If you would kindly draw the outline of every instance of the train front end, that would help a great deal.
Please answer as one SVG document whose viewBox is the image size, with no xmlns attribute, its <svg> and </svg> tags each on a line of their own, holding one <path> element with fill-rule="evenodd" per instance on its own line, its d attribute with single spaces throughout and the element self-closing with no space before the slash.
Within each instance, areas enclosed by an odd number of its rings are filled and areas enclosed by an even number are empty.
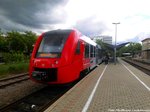
<svg viewBox="0 0 150 112">
<path fill-rule="evenodd" d="M 73 48 L 69 48 L 65 45 L 68 44 L 72 44 L 74 38 L 72 38 L 72 30 L 62 30 L 64 31 L 58 30 L 54 31 L 50 31 L 43 34 L 38 38 L 35 45 L 31 56 L 30 63 L 30 71 L 29 69 L 30 78 L 34 81 L 42 83 L 53 84 L 60 84 L 67 83 L 73 80 L 71 77 L 67 76 L 69 74 L 67 69 L 71 69 L 69 65 L 70 63 L 69 59 L 71 55 L 71 49 Z M 71 47 L 73 47 L 72 45 Z"/>
</svg>

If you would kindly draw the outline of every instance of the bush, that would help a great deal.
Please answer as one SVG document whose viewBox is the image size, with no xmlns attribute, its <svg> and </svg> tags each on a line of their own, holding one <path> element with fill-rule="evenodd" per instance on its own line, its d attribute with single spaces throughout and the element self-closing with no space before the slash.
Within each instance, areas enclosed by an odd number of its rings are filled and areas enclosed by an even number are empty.
<svg viewBox="0 0 150 112">
<path fill-rule="evenodd" d="M 17 63 L 9 64 L 11 63 L 7 64 L 4 64 L 0 65 L 0 78 L 3 77 L 4 77 L 11 74 L 15 74 L 28 72 L 29 64 L 30 63 Z"/>
<path fill-rule="evenodd" d="M 23 62 L 28 59 L 27 58 L 27 57 L 24 56 L 23 53 L 4 53 L 2 54 L 3 60 L 5 63 L 19 62 Z"/>
<path fill-rule="evenodd" d="M 17 63 L 10 65 L 8 68 L 8 70 L 10 74 L 17 73 L 27 72 L 28 68 L 28 64 L 22 63 Z"/>
</svg>

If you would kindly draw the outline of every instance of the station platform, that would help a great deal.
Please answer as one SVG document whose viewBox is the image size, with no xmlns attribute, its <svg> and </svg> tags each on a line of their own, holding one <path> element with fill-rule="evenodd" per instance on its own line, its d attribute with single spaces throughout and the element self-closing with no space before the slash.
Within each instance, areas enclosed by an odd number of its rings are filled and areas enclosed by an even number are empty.
<svg viewBox="0 0 150 112">
<path fill-rule="evenodd" d="M 107 65 L 103 64 L 100 65 L 83 79 L 76 85 L 52 105 L 47 109 L 46 108 L 45 112 L 150 112 L 150 76 L 137 69 L 120 59 L 118 59 L 118 62 L 115 66 L 112 62 Z"/>
</svg>

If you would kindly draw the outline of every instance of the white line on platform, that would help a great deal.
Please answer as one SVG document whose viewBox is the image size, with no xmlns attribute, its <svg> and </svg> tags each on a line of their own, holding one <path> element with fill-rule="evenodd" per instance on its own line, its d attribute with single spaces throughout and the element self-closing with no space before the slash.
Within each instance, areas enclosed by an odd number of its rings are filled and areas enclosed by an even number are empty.
<svg viewBox="0 0 150 112">
<path fill-rule="evenodd" d="M 97 81 L 94 88 L 91 93 L 83 109 L 82 108 L 82 112 L 86 112 L 88 109 L 94 95 L 98 86 L 103 75 L 107 67 L 107 65 L 106 65 L 103 71 Z"/>
<path fill-rule="evenodd" d="M 144 87 L 148 89 L 149 92 L 150 90 L 150 88 L 142 81 L 130 70 L 127 66 L 122 63 L 121 64 L 134 76 L 142 85 L 143 83 Z"/>
</svg>

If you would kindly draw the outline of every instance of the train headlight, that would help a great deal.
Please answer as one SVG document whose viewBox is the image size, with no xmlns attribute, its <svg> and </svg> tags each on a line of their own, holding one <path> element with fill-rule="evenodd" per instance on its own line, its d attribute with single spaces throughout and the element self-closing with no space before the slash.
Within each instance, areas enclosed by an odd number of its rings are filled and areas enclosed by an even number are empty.
<svg viewBox="0 0 150 112">
<path fill-rule="evenodd" d="M 58 61 L 56 59 L 55 64 L 58 64 Z"/>
</svg>

